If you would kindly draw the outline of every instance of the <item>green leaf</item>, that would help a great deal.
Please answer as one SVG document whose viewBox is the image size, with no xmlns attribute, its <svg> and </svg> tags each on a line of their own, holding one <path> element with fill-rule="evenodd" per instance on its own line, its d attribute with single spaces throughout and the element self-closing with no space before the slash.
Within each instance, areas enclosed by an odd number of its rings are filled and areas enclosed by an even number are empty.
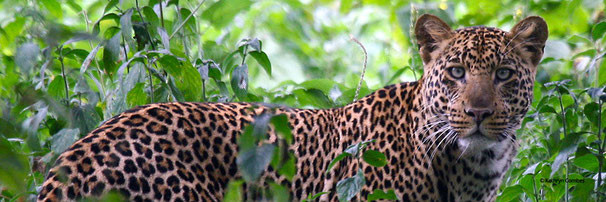
<svg viewBox="0 0 606 202">
<path fill-rule="evenodd" d="M 72 129 L 66 128 L 64 128 L 57 133 L 52 136 L 51 139 L 51 150 L 57 154 L 60 154 L 71 146 L 75 141 L 79 139 L 80 130 L 77 128 Z"/>
<path fill-rule="evenodd" d="M 573 161 L 573 164 L 579 167 L 583 168 L 592 172 L 597 172 L 599 164 L 598 165 L 598 160 L 595 155 L 594 155 L 590 153 L 579 157 L 575 157 Z"/>
<path fill-rule="evenodd" d="M 289 181 L 292 181 L 296 173 L 297 168 L 296 167 L 296 158 L 293 154 L 289 154 L 289 156 L 285 163 L 282 166 L 278 171 L 279 174 L 286 177 Z"/>
<path fill-rule="evenodd" d="M 351 154 L 352 156 L 357 157 L 359 152 L 364 150 L 367 146 L 368 144 L 377 141 L 373 139 L 371 140 L 370 140 L 359 142 L 355 144 L 351 145 L 346 148 L 344 152 Z"/>
<path fill-rule="evenodd" d="M 16 52 L 15 59 L 16 64 L 20 67 L 22 72 L 26 74 L 30 73 L 37 62 L 39 53 L 40 53 L 40 49 L 38 45 L 30 42 L 31 43 L 26 43 L 21 45 L 17 50 Z"/>
<path fill-rule="evenodd" d="M 242 186 L 244 183 L 245 182 L 241 180 L 237 180 L 235 181 L 231 181 L 229 182 L 227 187 L 225 196 L 223 200 L 223 201 L 236 202 L 242 202 L 243 200 L 243 193 Z"/>
<path fill-rule="evenodd" d="M 231 77 L 231 85 L 232 89 L 236 95 L 240 100 L 245 100 L 246 97 L 248 92 L 248 66 L 245 64 L 238 66 L 233 70 Z"/>
<path fill-rule="evenodd" d="M 130 109 L 131 108 L 137 106 L 144 105 L 148 103 L 148 97 L 144 90 L 145 84 L 146 83 L 138 83 L 128 92 L 127 97 L 127 103 Z"/>
<path fill-rule="evenodd" d="M 592 38 L 597 41 L 597 40 L 601 39 L 604 34 L 606 31 L 606 21 L 602 21 L 594 25 L 592 29 Z"/>
<path fill-rule="evenodd" d="M 142 12 L 144 17 L 146 21 L 150 23 L 152 27 L 159 27 L 160 25 L 160 23 L 158 17 L 153 9 L 154 8 L 152 8 L 148 6 L 144 6 L 142 9 Z"/>
<path fill-rule="evenodd" d="M 119 2 L 119 0 L 110 0 L 105 7 L 103 12 L 104 14 L 106 13 L 115 7 Z"/>
<path fill-rule="evenodd" d="M 271 117 L 271 120 L 270 120 L 276 131 L 281 137 L 285 139 L 288 144 L 292 144 L 293 142 L 293 135 L 288 120 L 288 116 L 284 114 L 281 114 Z"/>
<path fill-rule="evenodd" d="M 96 128 L 99 123 L 101 119 L 99 115 L 95 109 L 93 104 L 89 103 L 90 104 L 86 104 L 78 106 L 74 106 L 71 111 L 73 119 L 71 124 L 76 127 L 80 130 L 81 135 L 84 135 Z"/>
<path fill-rule="evenodd" d="M 73 1 L 75 0 L 67 0 L 66 2 L 70 8 L 72 8 L 75 12 L 79 12 L 83 10 L 82 9 L 80 5 L 79 5 L 75 2 Z"/>
<path fill-rule="evenodd" d="M 51 15 L 56 18 L 61 19 L 63 14 L 63 11 L 61 7 L 61 4 L 55 0 L 43 0 L 41 1 L 44 6 Z"/>
<path fill-rule="evenodd" d="M 28 162 L 28 157 L 23 154 L 23 152 L 18 152 L 18 147 L 13 147 L 10 142 L 6 140 L 3 136 L 0 136 L 0 182 L 3 186 L 8 188 L 9 190 L 13 190 L 19 193 L 23 192 L 26 187 L 25 180 L 27 177 L 28 172 L 27 171 L 31 169 Z"/>
<path fill-rule="evenodd" d="M 238 166 L 238 169 L 241 173 L 243 178 L 248 182 L 252 182 L 256 181 L 261 174 L 267 167 L 271 161 L 275 146 L 271 144 L 262 144 L 261 146 L 246 150 L 240 152 L 237 157 L 236 162 Z"/>
<path fill-rule="evenodd" d="M 279 184 L 274 183 L 270 183 L 270 189 L 273 196 L 272 198 L 274 202 L 287 202 L 291 201 L 290 198 L 290 194 L 289 190 L 285 187 Z"/>
<path fill-rule="evenodd" d="M 599 114 L 598 111 L 599 107 L 598 103 L 593 102 L 589 102 L 591 103 L 586 104 L 583 110 L 584 113 L 587 119 L 595 126 L 599 125 L 598 124 L 598 118 Z"/>
<path fill-rule="evenodd" d="M 221 28 L 225 26 L 232 21 L 235 16 L 240 12 L 250 7 L 253 1 L 247 0 L 220 0 L 215 3 L 206 9 L 202 14 L 202 19 L 206 20 L 216 27 Z"/>
<path fill-rule="evenodd" d="M 506 202 L 513 201 L 518 201 L 520 200 L 520 196 L 523 192 L 524 194 L 523 187 L 520 185 L 516 185 L 512 186 L 509 186 L 504 189 L 502 193 L 498 196 L 497 200 L 500 201 Z"/>
<path fill-rule="evenodd" d="M 553 163 L 551 167 L 552 171 L 550 176 L 553 177 L 553 176 L 559 169 L 562 164 L 568 160 L 569 155 L 575 152 L 578 144 L 578 141 L 581 135 L 576 133 L 571 133 L 562 140 L 560 150 Z"/>
<path fill-rule="evenodd" d="M 325 194 L 331 193 L 329 192 L 321 192 L 319 193 L 318 193 L 312 196 L 310 192 L 309 195 L 307 198 L 308 199 L 303 200 L 304 202 L 315 201 L 316 201 L 316 199 Z"/>
<path fill-rule="evenodd" d="M 388 190 L 388 192 L 384 192 L 384 191 L 379 189 L 375 189 L 372 193 L 367 196 L 367 200 L 370 201 L 382 199 L 386 200 L 390 200 L 395 201 L 399 200 L 393 189 Z"/>
<path fill-rule="evenodd" d="M 249 52 L 249 53 L 264 69 L 269 76 L 271 76 L 272 71 L 271 68 L 271 64 L 267 55 L 263 52 L 251 51 L 253 52 Z"/>
<path fill-rule="evenodd" d="M 122 34 L 123 39 L 128 43 L 129 49 L 134 50 L 133 30 L 132 20 L 131 20 L 133 12 L 133 9 L 129 9 L 125 12 L 124 12 L 120 18 L 120 23 Z"/>
<path fill-rule="evenodd" d="M 340 161 L 346 157 L 351 156 L 351 154 L 347 153 L 342 153 L 336 157 L 330 162 L 328 167 L 327 168 L 325 173 L 329 173 L 329 171 L 333 168 L 336 163 Z"/>
<path fill-rule="evenodd" d="M 365 162 L 373 166 L 378 167 L 382 167 L 386 165 L 387 163 L 386 158 L 384 154 L 378 151 L 374 150 L 368 150 L 363 153 L 362 157 Z"/>
<path fill-rule="evenodd" d="M 301 106 L 312 106 L 320 108 L 329 108 L 333 106 L 333 104 L 329 98 L 320 90 L 316 89 L 298 89 L 293 91 L 293 92 L 296 96 Z"/>
<path fill-rule="evenodd" d="M 51 82 L 48 87 L 48 94 L 57 99 L 60 99 L 65 98 L 65 92 L 64 81 L 63 77 L 59 76 L 55 76 L 55 78 Z"/>
<path fill-rule="evenodd" d="M 352 177 L 347 178 L 338 182 L 336 187 L 339 200 L 340 201 L 349 201 L 359 193 L 362 189 L 365 183 L 364 175 L 361 169 L 359 169 L 356 175 Z"/>
</svg>

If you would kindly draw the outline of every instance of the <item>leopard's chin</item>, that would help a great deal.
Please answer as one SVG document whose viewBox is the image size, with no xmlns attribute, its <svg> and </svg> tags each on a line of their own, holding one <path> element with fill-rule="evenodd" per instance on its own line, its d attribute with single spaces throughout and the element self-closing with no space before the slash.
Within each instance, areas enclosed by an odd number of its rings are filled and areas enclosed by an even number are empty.
<svg viewBox="0 0 606 202">
<path fill-rule="evenodd" d="M 487 149 L 495 147 L 500 142 L 496 139 L 489 136 L 479 130 L 473 130 L 466 135 L 458 138 L 457 140 L 458 148 L 460 148 L 463 156 L 468 156 L 472 154 L 477 154 Z"/>
</svg>

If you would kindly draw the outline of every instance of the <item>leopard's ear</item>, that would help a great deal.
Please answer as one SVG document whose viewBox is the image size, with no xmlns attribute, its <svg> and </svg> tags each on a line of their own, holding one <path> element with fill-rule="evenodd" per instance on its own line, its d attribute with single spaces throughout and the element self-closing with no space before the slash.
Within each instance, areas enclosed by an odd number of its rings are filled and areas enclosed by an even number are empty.
<svg viewBox="0 0 606 202">
<path fill-rule="evenodd" d="M 446 23 L 436 16 L 428 14 L 425 14 L 419 17 L 415 25 L 415 32 L 416 38 L 418 42 L 419 48 L 420 53 L 425 64 L 429 63 L 432 58 L 431 53 L 435 51 L 438 47 L 438 44 L 443 41 L 449 39 L 454 36 L 454 33 L 447 23 Z"/>
<path fill-rule="evenodd" d="M 529 60 L 532 64 L 536 66 L 539 62 L 543 54 L 545 43 L 548 37 L 548 28 L 546 23 L 542 17 L 536 16 L 531 16 L 522 20 L 515 25 L 508 34 L 509 39 L 512 47 L 520 47 L 522 53 L 524 58 Z"/>
</svg>

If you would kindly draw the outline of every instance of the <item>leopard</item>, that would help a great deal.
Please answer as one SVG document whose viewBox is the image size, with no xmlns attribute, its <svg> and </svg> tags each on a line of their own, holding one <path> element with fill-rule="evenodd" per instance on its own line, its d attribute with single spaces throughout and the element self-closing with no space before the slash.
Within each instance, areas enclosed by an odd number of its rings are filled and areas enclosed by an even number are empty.
<svg viewBox="0 0 606 202">
<path fill-rule="evenodd" d="M 315 200 L 338 201 L 337 187 L 339 181 L 362 172 L 365 180 L 360 192 L 353 200 L 365 200 L 375 190 L 392 190 L 400 201 L 495 201 L 503 178 L 520 146 L 515 134 L 532 102 L 535 75 L 541 60 L 548 35 L 547 23 L 540 16 L 529 16 L 519 21 L 509 31 L 483 26 L 465 27 L 454 30 L 437 16 L 425 14 L 417 18 L 414 30 L 424 74 L 416 81 L 389 85 L 345 106 L 327 109 L 300 109 L 284 106 L 272 107 L 261 103 L 207 102 L 176 102 L 151 104 L 130 109 L 108 120 L 76 142 L 60 155 L 48 173 L 39 191 L 38 201 L 73 201 L 88 197 L 99 197 L 111 191 L 117 192 L 130 201 L 223 201 L 229 181 L 243 179 L 236 163 L 239 149 L 237 142 L 244 129 L 262 115 L 267 113 L 284 114 L 294 138 L 289 148 L 296 158 L 296 173 L 291 179 L 279 174 L 274 167 L 268 166 L 260 178 L 263 184 L 274 182 L 287 188 L 293 201 L 302 201 L 312 194 L 328 192 Z M 327 171 L 329 164 L 349 146 L 366 140 L 374 140 L 367 148 L 384 153 L 387 165 L 376 167 L 364 162 L 356 163 L 350 158 L 340 161 Z M 280 140 L 273 125 L 267 130 L 268 142 L 276 144 Z"/>
</svg>

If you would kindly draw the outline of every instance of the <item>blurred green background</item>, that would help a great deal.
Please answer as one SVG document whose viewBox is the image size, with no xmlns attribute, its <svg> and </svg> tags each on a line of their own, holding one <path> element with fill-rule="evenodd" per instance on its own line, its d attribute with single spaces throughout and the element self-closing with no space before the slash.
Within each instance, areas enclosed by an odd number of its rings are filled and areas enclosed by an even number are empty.
<svg viewBox="0 0 606 202">
<path fill-rule="evenodd" d="M 302 108 L 326 108 L 342 106 L 352 101 L 359 81 L 364 59 L 363 51 L 350 37 L 354 37 L 364 45 L 368 53 L 368 65 L 359 97 L 386 85 L 419 79 L 423 70 L 411 30 L 416 18 L 423 13 L 430 13 L 438 16 L 455 28 L 477 25 L 493 26 L 508 30 L 518 21 L 529 15 L 539 15 L 547 21 L 550 33 L 543 60 L 539 66 L 534 103 L 518 134 L 520 150 L 501 187 L 498 201 L 584 201 L 605 200 L 604 140 L 606 117 L 603 106 L 606 77 L 605 49 L 606 15 L 604 0 L 581 0 L 561 1 L 549 0 L 461 1 L 309 0 L 303 1 L 197 0 L 0 0 L 0 201 L 32 200 L 46 173 L 58 155 L 76 140 L 109 118 L 131 107 L 154 102 L 185 101 L 232 101 L 267 102 Z M 547 183 L 545 179 L 582 179 L 583 182 Z"/>
</svg>

